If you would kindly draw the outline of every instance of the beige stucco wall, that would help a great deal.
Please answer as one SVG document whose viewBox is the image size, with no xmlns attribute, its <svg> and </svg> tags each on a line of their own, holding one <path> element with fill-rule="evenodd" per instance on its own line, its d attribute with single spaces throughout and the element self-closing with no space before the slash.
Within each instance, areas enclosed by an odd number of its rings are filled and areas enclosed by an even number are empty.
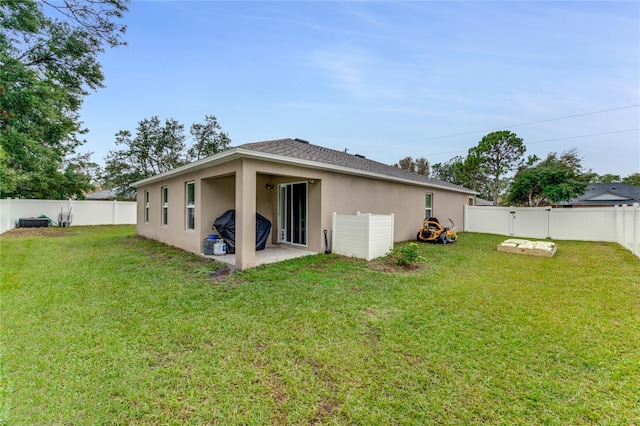
<svg viewBox="0 0 640 426">
<path fill-rule="evenodd" d="M 212 231 L 213 221 L 228 209 L 235 209 L 239 206 L 249 206 L 272 222 L 271 244 L 277 242 L 277 208 L 278 184 L 308 181 L 308 249 L 317 252 L 324 251 L 323 229 L 331 232 L 332 213 L 353 214 L 357 213 L 395 214 L 394 241 L 414 240 L 424 218 L 425 196 L 427 192 L 433 193 L 433 215 L 446 225 L 449 217 L 455 222 L 457 231 L 462 231 L 463 215 L 463 206 L 469 203 L 469 194 L 453 192 L 416 185 L 380 180 L 359 176 L 340 174 L 334 172 L 245 158 L 138 187 L 138 234 L 196 253 L 202 253 L 202 242 Z M 195 231 L 186 231 L 185 184 L 190 181 L 196 181 L 196 212 Z M 161 226 L 161 189 L 164 185 L 169 188 L 169 226 Z M 144 223 L 144 190 L 150 192 L 150 223 Z M 237 187 L 240 177 L 242 182 L 253 182 L 253 188 Z M 255 220 L 250 214 L 240 218 L 236 212 L 237 222 Z M 255 199 L 238 199 L 245 194 L 254 194 Z"/>
<path fill-rule="evenodd" d="M 463 221 L 463 205 L 468 202 L 468 194 L 458 193 L 420 186 L 345 175 L 337 175 L 325 182 L 323 186 L 323 198 L 325 205 L 323 216 L 323 222 L 330 221 L 332 212 L 340 214 L 355 214 L 358 210 L 362 213 L 389 214 L 394 213 L 394 238 L 395 242 L 414 240 L 425 216 L 425 193 L 433 193 L 433 215 L 439 219 L 443 224 L 448 223 L 447 218 L 451 218 L 456 224 L 456 229 L 461 230 Z"/>
</svg>

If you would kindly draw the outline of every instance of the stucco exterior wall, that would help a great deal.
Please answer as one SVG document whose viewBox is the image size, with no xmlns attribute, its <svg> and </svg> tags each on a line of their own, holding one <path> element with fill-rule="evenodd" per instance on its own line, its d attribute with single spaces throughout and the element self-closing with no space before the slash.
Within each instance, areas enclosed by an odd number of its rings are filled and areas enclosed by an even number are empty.
<svg viewBox="0 0 640 426">
<path fill-rule="evenodd" d="M 395 217 L 394 238 L 396 242 L 414 240 L 425 216 L 425 193 L 433 193 L 433 215 L 443 223 L 448 223 L 449 216 L 456 224 L 458 230 L 462 230 L 463 214 L 463 207 L 468 201 L 468 194 L 457 193 L 414 185 L 391 182 L 346 175 L 335 175 L 323 184 L 323 199 L 326 205 L 323 215 L 323 221 L 331 219 L 332 211 L 341 214 L 355 214 L 358 210 L 362 213 L 385 214 L 393 213 Z"/>
<path fill-rule="evenodd" d="M 196 253 L 203 253 L 203 240 L 214 231 L 211 229 L 214 220 L 227 210 L 235 208 L 235 170 L 237 166 L 236 161 L 213 168 L 184 174 L 137 188 L 138 215 L 137 228 L 137 234 L 149 238 Z M 195 181 L 195 230 L 186 230 L 186 183 Z M 168 189 L 168 226 L 161 225 L 161 189 L 165 185 Z M 144 191 L 150 191 L 150 219 L 148 223 L 144 223 Z"/>
<path fill-rule="evenodd" d="M 277 243 L 278 184 L 307 181 L 308 199 L 307 246 L 309 250 L 319 252 L 324 250 L 323 230 L 328 230 L 331 236 L 332 213 L 344 214 L 367 213 L 395 215 L 394 238 L 396 242 L 414 240 L 424 218 L 426 193 L 433 193 L 433 215 L 446 225 L 449 217 L 455 222 L 457 231 L 462 230 L 464 205 L 469 203 L 469 194 L 449 191 L 404 183 L 380 180 L 367 177 L 337 173 L 331 171 L 244 158 L 138 187 L 138 213 L 137 234 L 196 253 L 202 253 L 203 241 L 212 231 L 213 221 L 228 209 L 236 209 L 238 205 L 253 205 L 252 200 L 238 202 L 238 194 L 255 193 L 255 210 L 272 222 L 271 243 Z M 195 181 L 195 230 L 186 230 L 186 182 Z M 168 226 L 161 226 L 161 189 L 167 185 L 169 192 Z M 149 191 L 150 219 L 148 223 L 144 223 L 144 191 Z M 239 175 L 243 178 L 242 182 L 252 182 L 253 188 L 238 187 Z M 251 216 L 244 216 L 244 221 L 249 221 Z"/>
</svg>

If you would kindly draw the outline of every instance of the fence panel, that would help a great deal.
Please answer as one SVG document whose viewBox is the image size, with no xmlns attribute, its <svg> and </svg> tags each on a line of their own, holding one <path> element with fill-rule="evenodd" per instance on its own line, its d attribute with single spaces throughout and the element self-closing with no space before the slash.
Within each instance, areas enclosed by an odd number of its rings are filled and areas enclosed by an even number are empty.
<svg viewBox="0 0 640 426">
<path fill-rule="evenodd" d="M 510 235 L 516 235 L 528 238 L 539 238 L 543 239 L 548 237 L 549 233 L 549 211 L 545 208 L 540 208 L 518 209 L 510 209 L 513 219 L 513 227 Z"/>
<path fill-rule="evenodd" d="M 595 207 L 591 208 L 552 209 L 550 213 L 550 230 L 549 237 L 554 239 L 567 240 L 600 241 L 616 241 L 616 227 L 614 209 L 613 207 Z"/>
<path fill-rule="evenodd" d="M 44 215 L 57 223 L 59 214 L 63 212 L 72 212 L 72 225 L 100 225 L 123 224 L 136 224 L 137 202 L 85 200 L 43 200 L 21 199 L 5 199 L 0 201 L 0 234 L 13 229 L 20 218 L 30 218 Z"/>
<path fill-rule="evenodd" d="M 637 203 L 631 206 L 626 205 L 620 206 L 616 206 L 614 212 L 616 224 L 616 241 L 624 247 L 636 254 L 640 257 L 640 204 Z"/>
<path fill-rule="evenodd" d="M 640 204 L 636 203 L 632 206 L 599 207 L 587 208 L 528 208 L 465 206 L 465 220 L 464 231 L 517 236 L 531 238 L 550 238 L 560 240 L 571 240 L 616 242 L 640 257 Z"/>
<path fill-rule="evenodd" d="M 368 260 L 370 260 L 385 255 L 393 248 L 394 236 L 394 215 L 375 215 L 369 214 L 369 239 Z"/>
<path fill-rule="evenodd" d="M 509 208 L 497 207 L 481 207 L 465 205 L 465 221 L 464 230 L 474 232 L 486 233 L 504 235 L 510 235 L 512 232 L 512 216 Z"/>
</svg>

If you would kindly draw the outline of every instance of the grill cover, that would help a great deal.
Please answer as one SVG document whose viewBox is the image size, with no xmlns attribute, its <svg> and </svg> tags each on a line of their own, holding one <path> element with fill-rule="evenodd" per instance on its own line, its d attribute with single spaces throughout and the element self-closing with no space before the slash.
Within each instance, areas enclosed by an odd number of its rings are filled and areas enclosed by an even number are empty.
<svg viewBox="0 0 640 426">
<path fill-rule="evenodd" d="M 214 221 L 213 227 L 226 242 L 227 244 L 227 252 L 232 254 L 235 253 L 235 210 L 228 210 Z M 265 248 L 267 239 L 271 229 L 271 222 L 263 216 L 257 213 L 256 214 L 256 250 L 262 250 Z"/>
</svg>

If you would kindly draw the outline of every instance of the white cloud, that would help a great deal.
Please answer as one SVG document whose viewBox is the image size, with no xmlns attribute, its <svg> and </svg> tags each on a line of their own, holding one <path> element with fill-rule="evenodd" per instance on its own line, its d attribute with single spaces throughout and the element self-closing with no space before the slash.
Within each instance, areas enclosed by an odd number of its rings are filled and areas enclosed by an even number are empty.
<svg viewBox="0 0 640 426">
<path fill-rule="evenodd" d="M 337 49 L 333 50 L 317 50 L 312 53 L 309 61 L 310 65 L 321 70 L 326 77 L 333 81 L 336 87 L 347 92 L 352 96 L 359 99 L 397 99 L 402 97 L 401 93 L 393 86 L 392 82 L 382 82 L 378 71 L 384 68 L 384 64 L 379 61 L 372 55 L 358 49 Z"/>
</svg>

